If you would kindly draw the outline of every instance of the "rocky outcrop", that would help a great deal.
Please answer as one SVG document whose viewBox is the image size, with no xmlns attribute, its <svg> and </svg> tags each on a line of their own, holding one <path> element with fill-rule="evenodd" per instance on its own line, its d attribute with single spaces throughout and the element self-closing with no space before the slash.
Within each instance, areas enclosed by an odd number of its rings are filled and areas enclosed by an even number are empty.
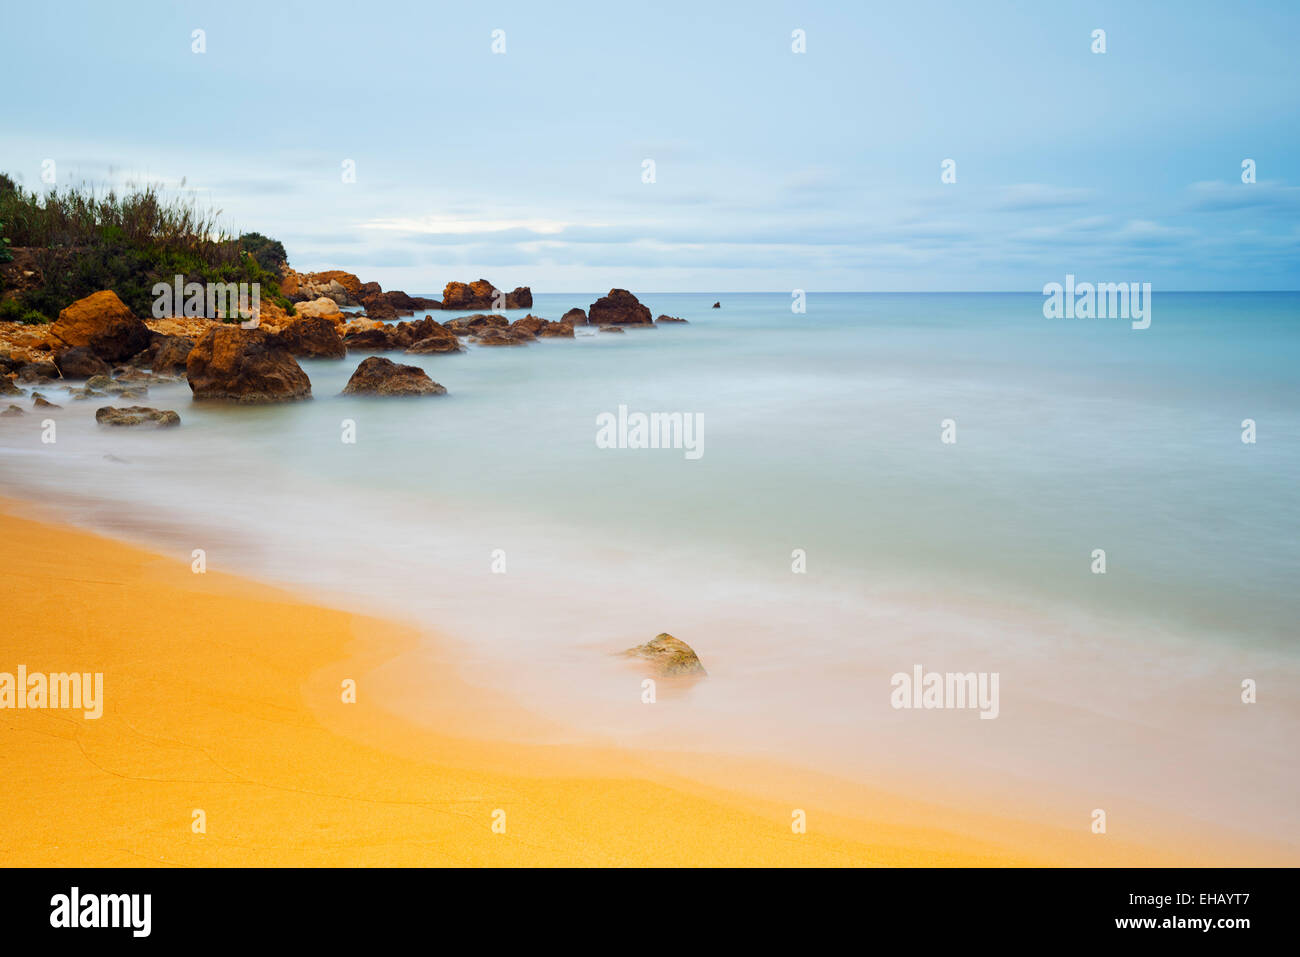
<svg viewBox="0 0 1300 957">
<path fill-rule="evenodd" d="M 96 422 L 102 425 L 125 427 L 149 425 L 159 428 L 171 427 L 180 425 L 180 417 L 175 411 L 136 406 L 118 408 L 110 406 L 96 410 Z"/>
<path fill-rule="evenodd" d="M 708 675 L 694 650 L 684 642 L 667 633 L 661 633 L 654 639 L 644 644 L 627 650 L 622 654 L 645 661 L 657 675 L 664 677 L 695 676 L 703 676 Z"/>
<path fill-rule="evenodd" d="M 390 324 L 377 323 L 345 337 L 344 342 L 349 351 L 405 351 L 418 343 L 428 339 L 450 340 L 459 350 L 459 345 L 455 343 L 455 332 L 434 320 L 429 315 L 420 320 Z M 446 348 L 438 351 L 457 351 L 454 349 Z"/>
<path fill-rule="evenodd" d="M 561 318 L 560 322 L 567 323 L 572 326 L 585 325 L 589 322 L 587 314 L 583 309 L 575 307 L 567 311 Z"/>
<path fill-rule="evenodd" d="M 315 315 L 304 315 L 295 319 L 275 336 L 276 341 L 295 357 L 339 359 L 346 357 L 347 349 L 335 323 L 324 317 Z"/>
<path fill-rule="evenodd" d="M 688 323 L 685 319 L 662 314 L 655 319 L 656 324 L 673 323 Z"/>
<path fill-rule="evenodd" d="M 281 291 L 284 296 L 295 302 L 327 297 L 337 304 L 349 306 L 360 304 L 363 285 L 355 275 L 341 270 L 333 270 L 311 273 L 299 273 L 286 267 L 281 282 Z M 376 293 L 379 285 L 374 284 Z"/>
<path fill-rule="evenodd" d="M 530 309 L 533 303 L 530 287 L 516 287 L 513 291 L 505 293 L 500 302 L 497 302 L 499 290 L 491 283 L 483 278 L 470 283 L 450 282 L 444 288 L 442 303 L 442 309 L 466 310 L 471 309 L 492 309 L 500 307 L 506 309 Z"/>
<path fill-rule="evenodd" d="M 365 309 L 367 317 L 374 319 L 392 319 L 411 314 L 418 310 L 441 308 L 441 303 L 435 299 L 410 296 L 402 291 L 396 291 L 371 293 L 364 296 L 361 303 Z"/>
<path fill-rule="evenodd" d="M 344 395 L 395 396 L 440 395 L 447 393 L 445 387 L 435 382 L 419 367 L 394 363 L 385 357 L 373 356 L 362 361 L 349 380 L 343 391 Z"/>
<path fill-rule="evenodd" d="M 76 380 L 87 379 L 97 375 L 108 374 L 111 370 L 110 365 L 85 346 L 77 346 L 63 351 L 56 357 L 55 362 L 64 379 Z"/>
<path fill-rule="evenodd" d="M 233 325 L 213 326 L 196 344 L 187 359 L 187 377 L 195 399 L 221 399 L 244 403 L 262 403 L 305 399 L 311 396 L 310 381 L 289 351 L 279 344 L 277 337 L 260 329 L 245 330 Z"/>
<path fill-rule="evenodd" d="M 149 328 L 110 290 L 95 293 L 73 303 L 61 311 L 57 320 L 50 328 L 50 338 L 62 349 L 83 347 L 107 363 L 124 361 L 147 347 L 150 339 Z"/>
<path fill-rule="evenodd" d="M 591 324 L 604 325 L 652 325 L 653 321 L 649 309 L 640 303 L 634 295 L 625 289 L 610 289 L 608 295 L 599 299 L 591 305 L 588 311 L 588 320 Z"/>
</svg>

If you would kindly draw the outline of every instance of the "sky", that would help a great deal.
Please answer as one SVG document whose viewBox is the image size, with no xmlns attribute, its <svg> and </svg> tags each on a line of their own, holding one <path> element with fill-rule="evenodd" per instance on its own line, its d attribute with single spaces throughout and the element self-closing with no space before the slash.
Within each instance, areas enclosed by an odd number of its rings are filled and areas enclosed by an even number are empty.
<svg viewBox="0 0 1300 957">
<path fill-rule="evenodd" d="M 0 14 L 0 168 L 35 189 L 51 159 L 57 186 L 156 183 L 220 212 L 226 227 L 278 237 L 299 270 L 342 268 L 389 287 L 436 294 L 448 280 L 489 279 L 502 289 L 528 284 L 537 292 L 597 291 L 617 286 L 644 291 L 1037 291 L 1070 273 L 1087 280 L 1151 282 L 1155 289 L 1300 289 L 1300 74 L 1293 55 L 1300 13 L 1298 2 L 767 2 L 541 3 L 132 1 L 4 2 Z M 1255 183 L 1241 182 L 1246 159 L 1255 162 Z M 942 182 L 944 160 L 955 162 L 955 182 Z M 1105 31 L 1105 53 L 1092 52 L 1098 29 Z"/>
</svg>

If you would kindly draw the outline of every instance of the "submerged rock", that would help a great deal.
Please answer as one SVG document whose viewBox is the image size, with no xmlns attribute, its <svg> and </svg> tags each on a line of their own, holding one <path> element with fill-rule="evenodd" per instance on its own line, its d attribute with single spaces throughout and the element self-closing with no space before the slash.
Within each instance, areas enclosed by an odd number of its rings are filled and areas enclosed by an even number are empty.
<svg viewBox="0 0 1300 957">
<path fill-rule="evenodd" d="M 598 332 L 605 333 L 616 333 L 621 334 L 625 332 L 625 330 L 618 326 L 601 326 Z"/>
<path fill-rule="evenodd" d="M 65 379 L 88 379 L 94 376 L 106 374 L 110 371 L 109 365 L 86 346 L 77 346 L 65 350 L 56 357 L 55 363 Z"/>
<path fill-rule="evenodd" d="M 181 420 L 175 411 L 136 406 L 117 408 L 109 405 L 96 410 L 96 422 L 102 425 L 119 426 L 135 426 L 151 424 L 159 428 L 178 426 Z"/>
<path fill-rule="evenodd" d="M 688 321 L 682 318 L 669 316 L 662 314 L 655 319 L 656 323 L 687 323 Z"/>
<path fill-rule="evenodd" d="M 638 658 L 649 663 L 657 674 L 668 677 L 691 675 L 708 675 L 694 650 L 684 642 L 667 633 L 660 633 L 656 638 L 646 643 L 623 652 L 625 656 Z"/>
<path fill-rule="evenodd" d="M 403 396 L 446 394 L 446 388 L 435 382 L 420 367 L 398 364 L 379 356 L 371 356 L 361 362 L 347 383 L 342 394 L 348 395 Z"/>
<path fill-rule="evenodd" d="M 26 413 L 20 406 L 10 404 L 3 412 L 0 412 L 0 417 L 11 417 L 24 416 Z"/>
</svg>

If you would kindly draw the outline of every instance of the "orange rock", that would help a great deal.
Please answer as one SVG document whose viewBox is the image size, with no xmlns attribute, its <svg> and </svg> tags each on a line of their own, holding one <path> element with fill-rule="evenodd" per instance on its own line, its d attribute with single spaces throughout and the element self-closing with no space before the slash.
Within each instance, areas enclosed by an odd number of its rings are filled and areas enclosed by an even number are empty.
<svg viewBox="0 0 1300 957">
<path fill-rule="evenodd" d="M 123 361 L 145 349 L 150 343 L 149 328 L 110 290 L 95 293 L 71 304 L 62 311 L 50 330 L 50 336 L 60 348 L 86 347 L 102 359 L 111 362 Z"/>
</svg>

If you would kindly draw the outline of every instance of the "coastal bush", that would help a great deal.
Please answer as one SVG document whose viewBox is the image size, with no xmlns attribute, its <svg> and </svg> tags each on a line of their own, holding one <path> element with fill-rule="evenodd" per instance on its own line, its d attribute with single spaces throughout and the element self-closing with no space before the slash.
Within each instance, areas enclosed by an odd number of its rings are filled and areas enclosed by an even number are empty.
<svg viewBox="0 0 1300 957">
<path fill-rule="evenodd" d="M 183 276 L 185 282 L 259 282 L 262 296 L 293 312 L 280 290 L 277 257 L 284 257 L 283 244 L 254 232 L 236 238 L 218 227 L 219 211 L 204 210 L 192 201 L 166 197 L 152 184 L 119 196 L 111 189 L 100 196 L 90 187 L 35 193 L 16 185 L 12 179 L 0 173 L 0 222 L 5 223 L 5 237 L 13 247 L 29 247 L 44 280 L 41 286 L 18 294 L 23 309 L 51 318 L 72 302 L 103 289 L 111 289 L 139 316 L 151 314 L 154 284 Z"/>
</svg>

